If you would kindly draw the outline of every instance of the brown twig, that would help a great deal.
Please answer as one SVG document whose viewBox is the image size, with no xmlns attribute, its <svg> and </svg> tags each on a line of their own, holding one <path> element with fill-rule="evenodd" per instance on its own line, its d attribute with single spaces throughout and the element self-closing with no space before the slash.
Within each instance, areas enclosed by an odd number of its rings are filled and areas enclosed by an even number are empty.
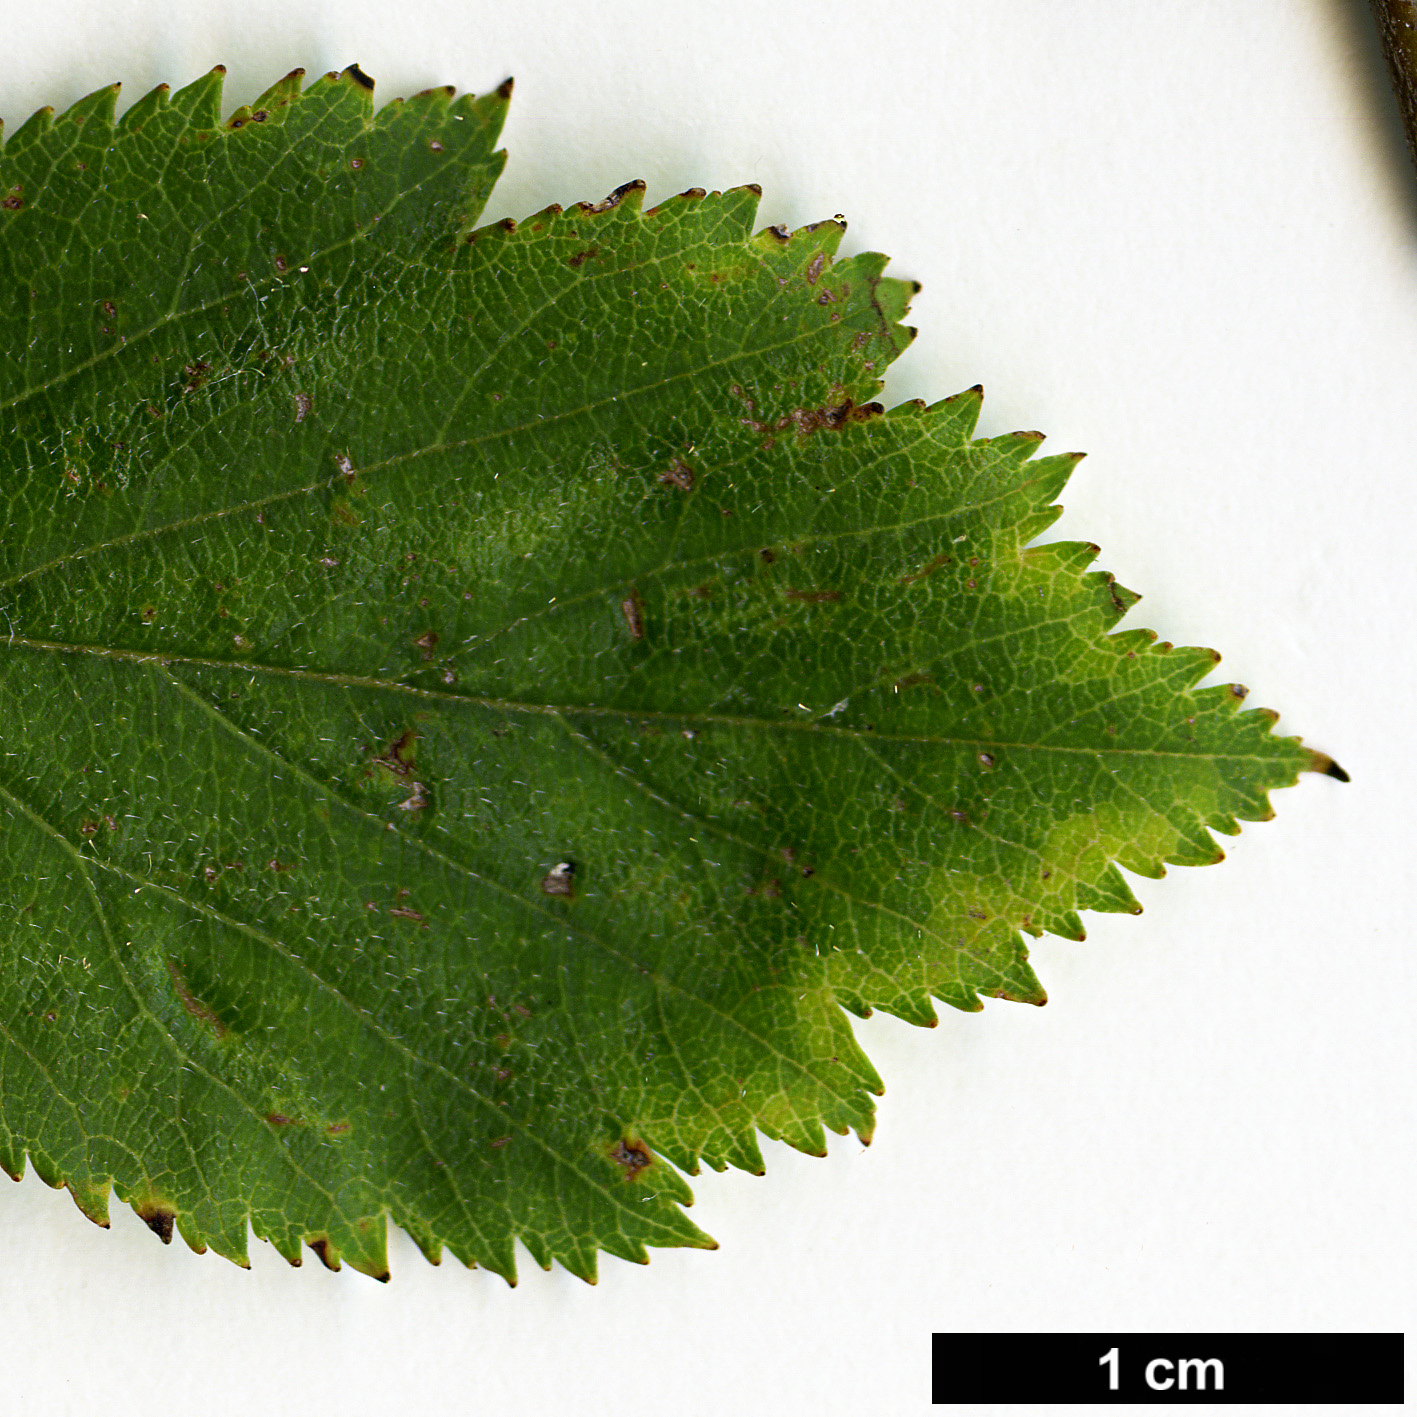
<svg viewBox="0 0 1417 1417">
<path fill-rule="evenodd" d="M 1378 29 L 1401 112 L 1413 161 L 1417 164 L 1417 0 L 1369 0 Z"/>
</svg>

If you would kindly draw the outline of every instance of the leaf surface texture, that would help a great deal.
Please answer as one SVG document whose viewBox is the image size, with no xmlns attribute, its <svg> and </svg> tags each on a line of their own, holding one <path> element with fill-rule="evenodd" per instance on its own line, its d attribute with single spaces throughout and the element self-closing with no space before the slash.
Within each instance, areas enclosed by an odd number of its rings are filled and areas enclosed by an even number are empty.
<svg viewBox="0 0 1417 1417">
<path fill-rule="evenodd" d="M 648 1246 L 712 1244 L 683 1212 L 699 1164 L 762 1170 L 758 1133 L 820 1153 L 826 1128 L 870 1136 L 878 1079 L 843 1014 L 880 1008 L 920 1024 L 989 996 L 1042 1003 L 1023 935 L 1082 936 L 1079 910 L 1138 911 L 1122 875 L 1220 859 L 1211 832 L 1270 815 L 1266 793 L 1327 760 L 1272 732 L 1235 686 L 1197 687 L 1218 656 L 1114 628 L 1136 597 L 1096 570 L 1090 544 L 1039 544 L 1076 457 L 1036 455 L 1040 434 L 973 439 L 980 392 L 884 411 L 874 402 L 884 370 L 914 334 L 900 323 L 912 292 L 875 253 L 837 259 L 841 224 L 754 231 L 757 189 L 685 194 L 645 212 L 637 183 L 605 200 L 479 229 L 509 89 L 480 99 L 438 89 L 375 111 L 367 79 L 354 69 L 304 85 L 299 71 L 223 122 L 220 73 L 143 99 L 115 123 L 116 87 L 21 126 L 0 154 L 0 948 L 0 1163 L 34 1169 L 103 1221 L 111 1186 L 159 1231 L 244 1262 L 248 1224 L 294 1261 L 303 1248 L 384 1276 L 386 1214 L 423 1248 L 514 1276 L 514 1243 L 590 1279 L 600 1251 L 643 1261 Z"/>
</svg>

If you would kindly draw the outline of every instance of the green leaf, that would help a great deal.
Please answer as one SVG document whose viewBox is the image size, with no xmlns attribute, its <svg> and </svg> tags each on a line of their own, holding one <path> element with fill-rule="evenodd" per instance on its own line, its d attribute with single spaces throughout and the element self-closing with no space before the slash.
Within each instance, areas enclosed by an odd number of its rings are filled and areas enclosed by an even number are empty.
<svg viewBox="0 0 1417 1417">
<path fill-rule="evenodd" d="M 592 1279 L 599 1251 L 644 1261 L 647 1246 L 712 1244 L 683 1214 L 699 1163 L 762 1170 L 758 1132 L 817 1153 L 827 1128 L 870 1136 L 878 1081 L 842 1010 L 934 1022 L 932 999 L 977 1010 L 981 995 L 1043 1003 L 1020 933 L 1082 937 L 1079 910 L 1139 911 L 1117 864 L 1147 876 L 1221 858 L 1210 832 L 1271 815 L 1266 793 L 1331 762 L 1285 737 L 1231 685 L 1196 688 L 1218 656 L 1114 628 L 1136 597 L 1090 566 L 1093 545 L 1039 544 L 1076 457 L 1035 457 L 1040 434 L 971 440 L 981 393 L 881 411 L 880 375 L 914 334 L 899 323 L 912 293 L 874 253 L 837 260 L 841 224 L 753 232 L 757 189 L 685 194 L 645 212 L 638 183 L 603 201 L 473 230 L 504 157 L 493 149 L 511 86 L 483 99 L 434 90 L 374 112 L 369 81 L 354 68 L 302 88 L 299 70 L 222 124 L 220 70 L 175 94 L 159 88 L 114 122 L 115 87 L 21 126 L 0 156 L 0 884 L 0 1162 L 15 1176 L 30 1162 L 103 1224 L 111 1186 L 158 1230 L 245 1263 L 248 1224 L 294 1263 L 307 1243 L 327 1262 L 384 1275 L 386 1215 L 423 1248 L 514 1276 L 514 1243 Z"/>
</svg>

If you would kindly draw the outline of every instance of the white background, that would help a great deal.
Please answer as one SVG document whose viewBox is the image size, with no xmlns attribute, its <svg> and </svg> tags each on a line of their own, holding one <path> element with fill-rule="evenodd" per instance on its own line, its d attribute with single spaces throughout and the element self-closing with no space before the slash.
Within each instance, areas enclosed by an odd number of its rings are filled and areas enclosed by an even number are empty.
<svg viewBox="0 0 1417 1417">
<path fill-rule="evenodd" d="M 1278 819 L 1227 842 L 1227 864 L 1135 883 L 1145 917 L 1091 917 L 1088 942 L 1038 941 L 1032 958 L 1052 998 L 1043 1011 L 998 1002 L 924 1032 L 880 1016 L 857 1029 L 887 1083 L 875 1145 L 835 1138 L 825 1162 L 767 1144 L 768 1177 L 702 1176 L 693 1216 L 722 1243 L 719 1252 L 658 1252 L 647 1270 L 606 1257 L 598 1289 L 524 1259 L 520 1288 L 452 1262 L 431 1269 L 402 1235 L 391 1235 L 393 1283 L 287 1265 L 256 1241 L 251 1272 L 159 1243 L 125 1208 L 104 1233 L 32 1176 L 0 1195 L 0 1403 L 23 1412 L 253 1412 L 924 1413 L 932 1330 L 1394 1330 L 1414 1320 L 1413 939 L 1417 385 L 1417 187 L 1361 0 L 884 0 L 871 6 L 831 0 L 398 0 L 0 0 L 0 112 L 11 124 L 121 78 L 125 101 L 225 62 L 231 108 L 297 64 L 315 73 L 359 61 L 385 99 L 446 81 L 482 91 L 515 74 L 508 168 L 487 220 L 604 193 L 643 176 L 652 202 L 690 185 L 762 184 L 762 223 L 850 216 L 845 252 L 875 247 L 925 286 L 914 307 L 921 338 L 888 377 L 888 402 L 986 384 L 983 433 L 1043 428 L 1050 450 L 1087 449 L 1056 534 L 1098 541 L 1104 566 L 1147 597 L 1128 622 L 1225 653 L 1224 673 L 1353 773 L 1349 787 L 1315 776 L 1276 796 Z"/>
</svg>

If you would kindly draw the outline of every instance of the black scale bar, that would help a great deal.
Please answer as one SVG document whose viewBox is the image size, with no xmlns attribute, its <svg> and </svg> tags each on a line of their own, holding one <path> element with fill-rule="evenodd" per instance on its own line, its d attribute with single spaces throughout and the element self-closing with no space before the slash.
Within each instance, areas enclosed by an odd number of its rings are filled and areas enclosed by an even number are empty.
<svg viewBox="0 0 1417 1417">
<path fill-rule="evenodd" d="M 1405 1398 L 1403 1334 L 934 1334 L 933 1339 L 933 1404 L 982 1403 L 1073 1404 L 1080 1403 L 1168 1403 L 1401 1404 Z"/>
</svg>

